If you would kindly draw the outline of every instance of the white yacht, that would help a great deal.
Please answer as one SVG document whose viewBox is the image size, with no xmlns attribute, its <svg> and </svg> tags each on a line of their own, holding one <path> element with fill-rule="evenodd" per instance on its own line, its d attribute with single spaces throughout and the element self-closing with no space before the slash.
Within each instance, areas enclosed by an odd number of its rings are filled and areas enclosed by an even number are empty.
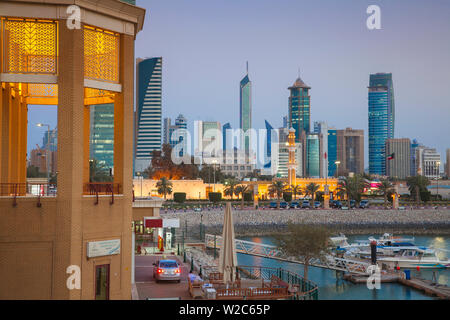
<svg viewBox="0 0 450 320">
<path fill-rule="evenodd" d="M 415 267 L 435 269 L 442 268 L 450 268 L 450 261 L 446 258 L 442 258 L 438 257 L 437 252 L 439 249 L 434 249 L 423 247 L 414 247 L 408 246 L 406 247 L 396 247 L 398 254 L 394 256 L 387 256 L 379 257 L 377 260 L 380 265 L 384 264 L 391 268 L 417 268 Z"/>
</svg>

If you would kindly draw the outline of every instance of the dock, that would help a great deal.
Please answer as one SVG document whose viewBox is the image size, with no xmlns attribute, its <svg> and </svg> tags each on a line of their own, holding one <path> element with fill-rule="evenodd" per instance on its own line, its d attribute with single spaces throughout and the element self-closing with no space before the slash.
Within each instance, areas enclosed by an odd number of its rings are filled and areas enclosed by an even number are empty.
<svg viewBox="0 0 450 320">
<path fill-rule="evenodd" d="M 418 278 L 412 278 L 409 280 L 405 280 L 404 274 L 400 273 L 388 273 L 383 275 L 382 273 L 380 281 L 382 283 L 393 283 L 397 282 L 401 284 L 415 289 L 421 291 L 427 295 L 440 298 L 441 299 L 450 300 L 450 287 L 446 285 L 435 283 L 429 280 L 422 279 Z M 356 284 L 366 284 L 367 282 L 368 276 L 358 275 L 357 274 L 345 273 L 343 276 L 344 279 Z"/>
</svg>

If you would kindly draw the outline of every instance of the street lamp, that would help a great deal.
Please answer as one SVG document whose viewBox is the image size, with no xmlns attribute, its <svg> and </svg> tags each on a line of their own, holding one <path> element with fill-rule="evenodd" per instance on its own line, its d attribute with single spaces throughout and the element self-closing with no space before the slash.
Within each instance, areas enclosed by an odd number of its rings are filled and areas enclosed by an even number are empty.
<svg viewBox="0 0 450 320">
<path fill-rule="evenodd" d="M 437 193 L 436 198 L 438 201 L 439 197 L 439 177 L 440 165 L 440 161 L 438 161 L 436 162 L 437 168 L 437 175 L 436 179 L 437 187 Z"/>
<path fill-rule="evenodd" d="M 47 135 L 46 152 L 46 160 L 47 182 L 48 184 L 50 180 L 49 177 L 49 151 L 50 133 L 50 125 L 48 124 L 39 123 L 35 125 L 38 127 L 42 127 L 47 126 L 48 130 L 47 131 Z"/>
<path fill-rule="evenodd" d="M 336 162 L 335 160 L 336 167 L 337 165 L 337 169 L 336 174 L 338 178 L 339 176 L 339 164 L 341 163 L 338 159 Z"/>
<path fill-rule="evenodd" d="M 215 170 L 216 172 L 215 166 L 217 162 L 218 161 L 214 159 L 214 160 L 211 161 L 213 165 L 213 171 L 214 181 L 213 192 L 215 192 L 215 182 L 216 184 L 215 179 Z"/>
</svg>

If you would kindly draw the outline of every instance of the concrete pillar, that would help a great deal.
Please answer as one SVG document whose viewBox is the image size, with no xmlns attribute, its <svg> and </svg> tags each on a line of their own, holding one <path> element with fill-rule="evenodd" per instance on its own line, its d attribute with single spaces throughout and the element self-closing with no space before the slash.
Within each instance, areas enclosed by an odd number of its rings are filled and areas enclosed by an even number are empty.
<svg viewBox="0 0 450 320">
<path fill-rule="evenodd" d="M 65 20 L 60 20 L 59 39 L 58 114 L 58 151 L 57 155 L 58 171 L 58 182 L 57 211 L 55 225 L 56 230 L 54 248 L 53 285 L 52 294 L 54 299 L 81 299 L 81 290 L 76 289 L 68 290 L 66 283 L 68 275 L 65 270 L 71 265 L 76 265 L 81 267 L 82 249 L 82 195 L 83 171 L 84 149 L 83 145 L 84 141 L 83 135 L 84 125 L 84 45 L 83 29 L 67 29 Z"/>
</svg>

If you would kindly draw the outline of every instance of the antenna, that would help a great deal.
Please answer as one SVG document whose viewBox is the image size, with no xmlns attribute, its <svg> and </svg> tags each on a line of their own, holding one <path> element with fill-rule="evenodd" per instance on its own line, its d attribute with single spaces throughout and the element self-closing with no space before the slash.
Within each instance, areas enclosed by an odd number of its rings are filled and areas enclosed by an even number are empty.
<svg viewBox="0 0 450 320">
<path fill-rule="evenodd" d="M 247 76 L 248 75 L 248 71 L 249 69 L 248 64 L 248 60 L 246 63 Z"/>
</svg>

